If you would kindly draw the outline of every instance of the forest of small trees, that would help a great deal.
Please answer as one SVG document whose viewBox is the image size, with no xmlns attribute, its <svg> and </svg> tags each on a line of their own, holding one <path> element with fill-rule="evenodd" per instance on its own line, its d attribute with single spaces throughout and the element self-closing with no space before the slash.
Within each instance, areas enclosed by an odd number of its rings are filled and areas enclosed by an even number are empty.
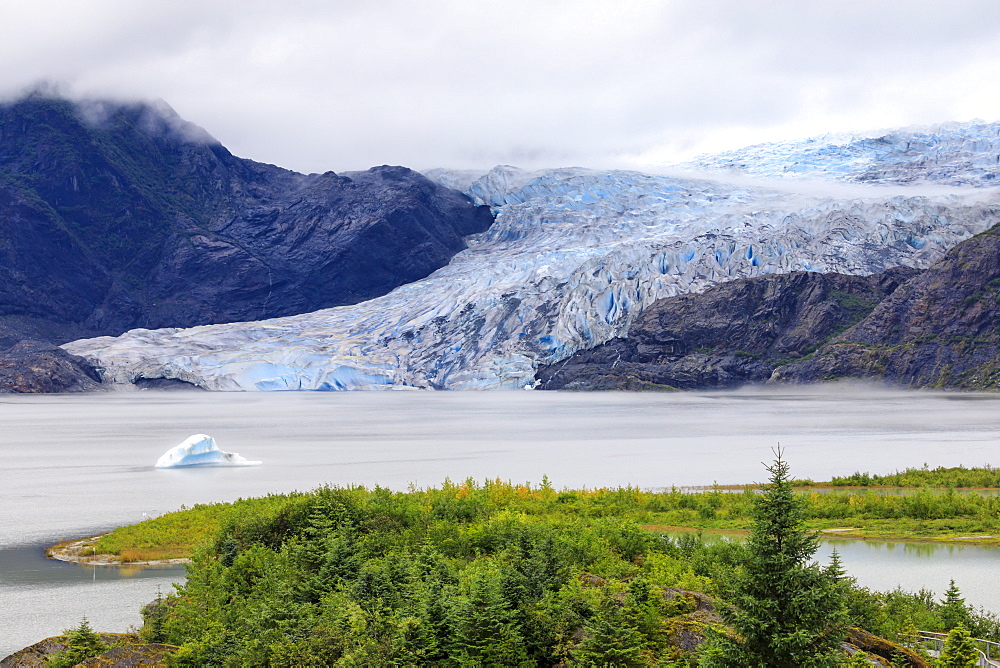
<svg viewBox="0 0 1000 668">
<path fill-rule="evenodd" d="M 645 497 L 637 490 L 557 492 L 546 481 L 535 487 L 498 481 L 450 483 L 437 488 L 398 492 L 380 488 L 322 488 L 312 492 L 232 503 L 219 530 L 194 555 L 185 584 L 144 610 L 146 640 L 181 646 L 174 663 L 195 666 L 560 666 L 825 666 L 859 662 L 869 651 L 899 665 L 931 665 L 899 644 L 917 629 L 1000 639 L 1000 625 L 993 615 L 967 606 L 956 587 L 941 601 L 928 592 L 877 592 L 855 585 L 835 556 L 831 564 L 814 564 L 817 536 L 804 528 L 807 495 L 793 494 L 788 465 L 778 454 L 761 494 L 734 494 L 752 505 L 748 540 L 706 544 L 693 532 L 673 537 L 643 527 Z M 866 646 L 851 654 L 844 650 L 846 640 Z"/>
</svg>

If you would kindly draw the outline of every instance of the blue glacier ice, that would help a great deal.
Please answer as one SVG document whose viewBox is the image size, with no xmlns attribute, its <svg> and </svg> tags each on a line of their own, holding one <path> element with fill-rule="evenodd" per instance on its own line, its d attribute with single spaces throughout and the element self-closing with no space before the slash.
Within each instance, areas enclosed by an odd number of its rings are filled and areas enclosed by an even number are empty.
<svg viewBox="0 0 1000 668">
<path fill-rule="evenodd" d="M 737 173 L 770 178 L 795 179 L 825 178 L 851 182 L 874 184 L 928 184 L 956 186 L 993 187 L 1000 176 L 1000 123 L 974 121 L 967 123 L 948 123 L 921 129 L 905 129 L 854 135 L 830 135 L 807 140 L 767 143 L 712 155 L 701 156 L 685 165 L 689 168 L 718 172 Z"/>
<path fill-rule="evenodd" d="M 155 464 L 155 468 L 174 468 L 204 466 L 220 466 L 227 467 L 260 465 L 261 461 L 250 461 L 235 453 L 226 452 L 219 449 L 213 437 L 203 434 L 196 434 L 189 437 L 182 443 L 170 449 L 161 456 Z"/>
<path fill-rule="evenodd" d="M 181 329 L 133 330 L 121 336 L 74 341 L 63 347 L 100 367 L 106 382 L 128 384 L 139 378 L 175 378 L 212 390 L 516 389 L 532 386 L 535 368 L 623 334 L 637 313 L 657 299 L 706 288 L 730 279 L 801 270 L 867 275 L 898 265 L 927 267 L 954 245 L 1000 220 L 1000 197 L 988 176 L 991 157 L 975 153 L 998 146 L 995 125 L 947 126 L 944 139 L 918 141 L 904 132 L 876 140 L 847 142 L 820 150 L 814 141 L 752 147 L 738 158 L 742 171 L 730 169 L 732 156 L 692 165 L 699 173 L 673 172 L 669 175 L 567 168 L 527 171 L 502 165 L 482 174 L 436 170 L 427 175 L 493 208 L 497 221 L 488 231 L 469 237 L 467 248 L 429 277 L 367 302 L 283 318 Z M 781 178 L 776 172 L 801 163 L 811 169 L 809 181 Z"/>
</svg>

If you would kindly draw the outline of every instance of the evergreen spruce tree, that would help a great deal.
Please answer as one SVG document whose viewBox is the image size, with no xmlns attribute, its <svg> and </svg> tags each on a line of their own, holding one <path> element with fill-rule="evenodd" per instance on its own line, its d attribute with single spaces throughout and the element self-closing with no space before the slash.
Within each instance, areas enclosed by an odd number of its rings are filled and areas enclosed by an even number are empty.
<svg viewBox="0 0 1000 668">
<path fill-rule="evenodd" d="M 971 639 L 968 629 L 960 623 L 950 631 L 947 638 L 941 655 L 936 665 L 942 668 L 972 668 L 979 665 L 979 658 L 977 649 Z"/>
<path fill-rule="evenodd" d="M 524 648 L 525 644 L 514 623 L 512 611 L 502 592 L 502 576 L 495 564 L 485 563 L 471 565 L 465 574 L 467 594 L 456 599 L 451 610 L 450 626 L 452 633 L 450 655 L 462 665 L 474 665 L 486 668 L 526 665 L 528 659 Z"/>
<path fill-rule="evenodd" d="M 640 668 L 647 665 L 643 652 L 645 639 L 618 601 L 609 598 L 602 606 L 594 618 L 585 628 L 588 635 L 573 652 L 574 665 L 588 667 Z"/>
<path fill-rule="evenodd" d="M 68 648 L 52 656 L 46 664 L 52 668 L 66 668 L 77 665 L 90 658 L 98 656 L 109 649 L 109 645 L 103 642 L 100 635 L 93 631 L 87 618 L 83 617 L 78 627 L 64 632 L 67 637 Z"/>
<path fill-rule="evenodd" d="M 144 641 L 151 643 L 161 643 L 166 642 L 166 618 L 168 614 L 168 610 L 166 600 L 163 596 L 159 587 L 157 587 L 157 594 L 155 600 L 146 605 L 141 609 L 141 613 L 144 623 L 143 627 L 140 632 Z"/>
<path fill-rule="evenodd" d="M 836 582 L 850 582 L 853 580 L 848 575 L 846 571 L 843 567 L 842 561 L 838 551 L 834 548 L 831 553 L 829 564 L 822 571 L 832 580 Z"/>
<path fill-rule="evenodd" d="M 715 634 L 715 651 L 708 657 L 709 662 L 727 666 L 782 668 L 836 665 L 844 659 L 838 648 L 844 637 L 846 624 L 842 589 L 832 573 L 826 574 L 811 560 L 818 547 L 818 536 L 804 528 L 804 500 L 795 496 L 790 483 L 789 467 L 780 448 L 775 451 L 776 459 L 766 470 L 770 473 L 769 482 L 754 500 L 751 529 L 747 542 L 742 572 L 735 577 L 725 596 L 727 603 L 719 610 L 735 634 Z"/>
<path fill-rule="evenodd" d="M 449 589 L 457 580 L 444 558 L 430 543 L 425 543 L 417 556 L 415 572 L 417 580 L 413 585 L 414 613 L 419 621 L 413 641 L 415 650 L 426 664 L 446 663 L 448 656 L 447 647 L 451 632 L 448 602 L 453 594 Z"/>
<path fill-rule="evenodd" d="M 945 591 L 945 597 L 941 604 L 940 615 L 946 631 L 950 631 L 960 625 L 962 625 L 968 628 L 971 620 L 965 602 L 954 580 L 951 580 L 949 588 Z"/>
</svg>

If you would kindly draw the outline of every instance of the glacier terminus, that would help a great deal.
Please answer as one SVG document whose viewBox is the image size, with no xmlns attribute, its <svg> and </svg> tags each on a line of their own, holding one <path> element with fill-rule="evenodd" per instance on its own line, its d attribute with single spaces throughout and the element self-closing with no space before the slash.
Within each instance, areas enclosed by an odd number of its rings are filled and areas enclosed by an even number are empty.
<svg viewBox="0 0 1000 668">
<path fill-rule="evenodd" d="M 105 382 L 127 385 L 142 377 L 176 379 L 210 390 L 518 389 L 533 386 L 535 369 L 623 334 L 635 316 L 656 299 L 699 290 L 730 279 L 803 270 L 867 275 L 895 266 L 928 267 L 953 245 L 994 225 L 1000 209 L 994 178 L 1000 171 L 1000 125 L 973 122 L 861 139 L 847 138 L 771 144 L 703 158 L 660 174 L 568 168 L 530 172 L 503 165 L 483 174 L 433 169 L 426 175 L 491 207 L 497 220 L 487 231 L 467 238 L 467 248 L 430 276 L 363 303 L 281 318 L 178 329 L 134 329 L 120 336 L 77 340 L 63 347 L 97 365 Z"/>
</svg>

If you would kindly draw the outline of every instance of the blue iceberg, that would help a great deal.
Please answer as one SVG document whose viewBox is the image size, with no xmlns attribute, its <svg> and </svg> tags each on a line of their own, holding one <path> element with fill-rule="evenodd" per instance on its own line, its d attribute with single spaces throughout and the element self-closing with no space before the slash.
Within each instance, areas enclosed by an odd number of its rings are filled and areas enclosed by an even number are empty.
<svg viewBox="0 0 1000 668">
<path fill-rule="evenodd" d="M 222 451 L 212 437 L 202 434 L 195 434 L 186 439 L 183 443 L 172 448 L 163 454 L 155 464 L 155 468 L 173 468 L 199 466 L 251 466 L 260 465 L 261 461 L 249 461 L 238 454 Z"/>
</svg>

